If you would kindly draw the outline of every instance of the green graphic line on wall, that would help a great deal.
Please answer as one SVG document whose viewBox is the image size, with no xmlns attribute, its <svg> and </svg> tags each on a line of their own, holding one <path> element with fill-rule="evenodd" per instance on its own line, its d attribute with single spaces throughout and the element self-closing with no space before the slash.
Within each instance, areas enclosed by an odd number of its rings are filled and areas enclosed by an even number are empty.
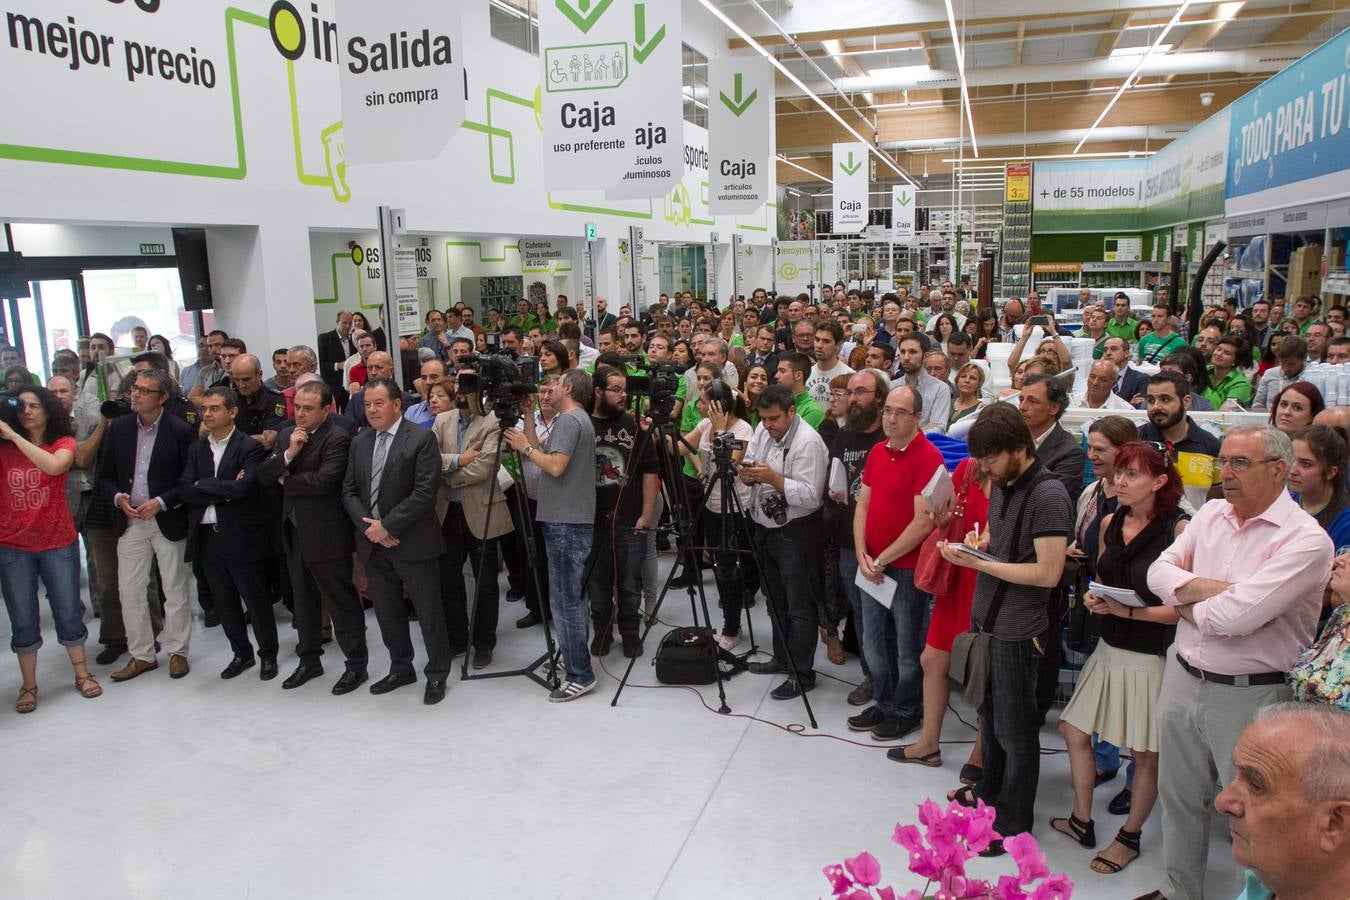
<svg viewBox="0 0 1350 900">
<path fill-rule="evenodd" d="M 505 244 L 503 250 L 501 257 L 484 257 L 481 242 L 477 241 L 445 241 L 445 249 L 447 300 L 449 305 L 453 305 L 453 280 L 450 261 L 450 247 L 473 247 L 477 249 L 480 263 L 506 263 L 506 250 L 514 250 L 519 254 L 519 243 Z"/>
<path fill-rule="evenodd" d="M 304 168 L 303 145 L 301 134 L 294 66 L 294 62 L 288 59 L 286 63 L 291 120 L 297 179 L 304 185 L 330 188 L 338 202 L 349 202 L 352 193 L 346 181 L 345 145 L 337 136 L 344 125 L 341 119 L 321 132 L 321 138 L 324 148 L 326 167 L 329 174 L 317 175 L 306 173 Z"/>
<path fill-rule="evenodd" d="M 355 262 L 352 252 L 336 252 L 331 255 L 332 289 L 333 297 L 314 297 L 314 304 L 337 304 L 340 299 L 340 291 L 338 273 L 338 260 L 343 259 Z M 356 280 L 358 299 L 358 308 L 377 308 L 378 304 L 372 307 L 366 307 L 363 302 L 362 273 L 358 263 Z"/>
</svg>

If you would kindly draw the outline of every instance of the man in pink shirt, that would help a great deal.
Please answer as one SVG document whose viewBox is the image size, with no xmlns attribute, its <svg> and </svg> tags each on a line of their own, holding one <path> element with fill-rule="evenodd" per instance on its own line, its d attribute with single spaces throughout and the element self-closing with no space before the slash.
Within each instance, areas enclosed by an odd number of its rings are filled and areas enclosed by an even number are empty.
<svg viewBox="0 0 1350 900">
<path fill-rule="evenodd" d="M 1175 605 L 1181 618 L 1171 658 L 1167 662 L 1158 709 L 1160 737 L 1159 791 L 1165 816 L 1165 883 L 1147 898 L 1202 900 L 1215 784 L 1233 780 L 1232 754 L 1239 738 L 1261 707 L 1290 699 L 1285 675 L 1314 637 L 1324 589 L 1330 577 L 1333 548 L 1327 533 L 1286 493 L 1285 480 L 1294 456 L 1289 438 L 1270 426 L 1244 426 L 1228 431 L 1217 459 L 1225 499 L 1206 502 L 1187 529 L 1151 566 L 1147 583 L 1166 605 Z M 1240 886 L 1235 873 L 1234 884 L 1215 889 L 1213 896 L 1235 895 Z"/>
</svg>

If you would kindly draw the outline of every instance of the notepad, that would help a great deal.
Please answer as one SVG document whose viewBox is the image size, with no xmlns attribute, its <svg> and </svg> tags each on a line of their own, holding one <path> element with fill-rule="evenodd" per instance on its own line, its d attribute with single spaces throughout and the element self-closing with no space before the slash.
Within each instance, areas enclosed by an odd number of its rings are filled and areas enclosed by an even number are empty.
<svg viewBox="0 0 1350 900">
<path fill-rule="evenodd" d="M 1127 606 L 1137 608 L 1144 608 L 1149 606 L 1138 593 L 1129 589 L 1109 586 L 1090 580 L 1088 587 L 1088 593 L 1108 598 Z"/>
<path fill-rule="evenodd" d="M 935 512 L 944 508 L 954 498 L 954 484 L 949 473 L 944 465 L 940 465 L 923 489 L 921 494 L 930 510 Z"/>
<path fill-rule="evenodd" d="M 963 543 L 949 542 L 946 546 L 955 551 L 967 554 L 979 559 L 992 562 L 999 562 L 997 558 L 980 549 Z"/>
<path fill-rule="evenodd" d="M 855 584 L 865 593 L 870 596 L 887 609 L 891 608 L 897 584 L 893 578 L 883 575 L 881 584 L 877 584 L 866 578 L 860 567 L 855 577 Z"/>
</svg>

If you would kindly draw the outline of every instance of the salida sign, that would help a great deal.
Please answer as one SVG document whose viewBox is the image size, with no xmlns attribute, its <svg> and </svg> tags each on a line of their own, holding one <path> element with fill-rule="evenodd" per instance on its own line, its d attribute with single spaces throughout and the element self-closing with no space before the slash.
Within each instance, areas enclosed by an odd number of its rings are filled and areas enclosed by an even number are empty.
<svg viewBox="0 0 1350 900">
<path fill-rule="evenodd" d="M 374 4 L 364 0 L 338 0 L 338 21 L 347 37 L 340 75 L 347 161 L 356 163 L 385 162 L 433 158 L 440 154 L 465 117 L 465 80 L 461 41 L 461 0 L 403 0 L 394 4 Z M 304 26 L 297 18 L 295 29 L 279 28 L 274 20 L 272 33 L 279 42 L 293 36 L 303 55 Z M 273 8 L 274 18 L 279 7 L 289 7 L 289 3 L 277 3 Z"/>
<path fill-rule="evenodd" d="M 610 199 L 662 196 L 682 175 L 679 4 L 635 2 L 628 0 L 547 0 L 540 4 L 539 17 L 543 90 L 542 95 L 546 184 L 551 190 L 604 189 Z"/>
</svg>

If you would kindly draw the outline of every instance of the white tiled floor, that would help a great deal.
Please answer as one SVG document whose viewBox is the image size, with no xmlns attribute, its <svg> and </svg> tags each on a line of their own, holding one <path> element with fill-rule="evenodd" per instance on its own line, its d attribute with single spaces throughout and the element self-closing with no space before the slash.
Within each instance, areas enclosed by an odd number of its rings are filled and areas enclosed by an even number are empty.
<svg viewBox="0 0 1350 900">
<path fill-rule="evenodd" d="M 650 664 L 659 626 L 616 709 L 609 706 L 625 661 L 616 649 L 598 691 L 571 704 L 548 704 L 543 689 L 521 678 L 452 682 L 446 701 L 424 708 L 421 683 L 386 696 L 328 694 L 342 664 L 330 644 L 325 677 L 292 692 L 258 680 L 255 668 L 232 682 L 217 677 L 230 656 L 222 634 L 196 623 L 190 677 L 172 682 L 165 666 L 126 684 L 112 684 L 108 667 L 95 667 L 106 693 L 94 702 L 78 697 L 50 628 L 40 662 L 41 709 L 22 718 L 10 710 L 20 679 L 12 661 L 0 665 L 0 757 L 6 777 L 0 792 L 0 897 L 62 898 L 90 893 L 109 898 L 478 898 L 509 896 L 564 898 L 811 898 L 829 895 L 821 867 L 867 848 L 879 857 L 887 880 L 917 888 L 890 836 L 896 821 L 914 821 L 917 804 L 954 786 L 968 746 L 948 746 L 943 769 L 897 766 L 878 745 L 856 746 L 820 734 L 859 740 L 845 729 L 847 684 L 826 678 L 810 696 L 822 732 L 800 737 L 747 716 L 786 725 L 806 722 L 800 702 L 777 703 L 766 696 L 778 679 L 744 673 L 727 683 L 731 718 L 707 711 L 689 690 L 637 688 L 656 684 Z M 1069 872 L 1082 898 L 1130 898 L 1156 887 L 1161 864 L 1161 816 L 1156 811 L 1145 832 L 1144 857 L 1110 879 L 1088 871 L 1089 853 L 1037 824 L 1052 869 Z M 522 604 L 503 602 L 497 668 L 520 664 L 542 651 L 542 631 L 512 628 Z M 1068 811 L 1068 760 L 1059 754 L 1044 757 L 1038 820 Z M 1216 827 L 1211 853 L 1211 897 L 1230 900 L 1239 890 L 1222 827 Z M 1096 820 L 1103 847 L 1120 823 L 1103 808 L 1121 781 L 1100 790 Z M 374 678 L 388 665 L 372 616 L 367 616 Z M 293 668 L 294 635 L 282 610 L 282 678 Z M 668 599 L 661 616 L 669 623 L 688 622 L 689 606 L 682 595 Z M 818 672 L 856 682 L 857 662 L 834 668 L 820 655 Z M 974 734 L 949 714 L 944 737 L 960 743 Z M 973 864 L 976 875 L 1008 871 L 1007 858 Z M 763 602 L 752 611 L 761 646 L 768 642 Z M 1063 746 L 1051 724 L 1042 737 L 1047 750 Z M 700 691 L 715 709 L 716 688 Z"/>
</svg>

